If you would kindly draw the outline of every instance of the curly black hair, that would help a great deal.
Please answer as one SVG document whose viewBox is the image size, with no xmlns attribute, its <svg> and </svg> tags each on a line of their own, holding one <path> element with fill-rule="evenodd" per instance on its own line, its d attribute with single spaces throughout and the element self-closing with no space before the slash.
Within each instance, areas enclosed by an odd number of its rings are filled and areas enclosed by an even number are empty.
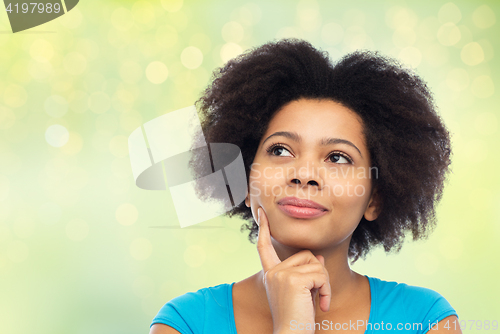
<svg viewBox="0 0 500 334">
<path fill-rule="evenodd" d="M 435 206 L 441 198 L 445 180 L 451 161 L 450 135 L 437 112 L 432 95 L 425 82 L 410 69 L 404 67 L 398 61 L 371 51 L 357 51 L 346 55 L 335 63 L 331 62 L 327 53 L 319 50 L 306 41 L 295 39 L 284 39 L 271 42 L 250 50 L 228 62 L 213 73 L 212 81 L 196 104 L 200 114 L 203 134 L 207 143 L 231 143 L 237 145 L 241 150 L 248 182 L 251 166 L 261 139 L 272 117 L 286 104 L 301 98 L 333 100 L 356 112 L 363 120 L 364 134 L 372 165 L 378 172 L 378 177 L 373 179 L 373 185 L 379 195 L 383 208 L 376 220 L 369 222 L 363 217 L 354 232 L 350 241 L 348 256 L 353 264 L 359 257 L 364 258 L 373 246 L 382 245 L 386 252 L 400 251 L 406 232 L 411 231 L 414 240 L 425 238 L 436 223 Z M 236 215 L 247 221 L 241 228 L 242 232 L 248 229 L 250 242 L 255 243 L 258 235 L 258 226 L 254 220 L 250 209 L 242 201 L 225 214 L 230 217 Z M 202 159 L 201 154 L 192 160 L 196 166 L 196 159 Z"/>
</svg>

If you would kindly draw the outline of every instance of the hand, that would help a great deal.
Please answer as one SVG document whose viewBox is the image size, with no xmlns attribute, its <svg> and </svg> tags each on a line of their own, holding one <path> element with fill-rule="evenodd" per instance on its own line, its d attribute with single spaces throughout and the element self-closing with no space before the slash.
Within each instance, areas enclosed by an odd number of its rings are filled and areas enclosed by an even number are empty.
<svg viewBox="0 0 500 334">
<path fill-rule="evenodd" d="M 300 330 L 301 334 L 306 334 L 314 333 L 315 313 L 315 298 L 318 292 L 320 307 L 323 312 L 327 312 L 330 306 L 331 292 L 328 272 L 324 266 L 324 257 L 320 255 L 315 256 L 310 250 L 303 250 L 293 255 L 281 262 L 271 242 L 271 235 L 268 220 L 263 208 L 259 207 L 258 212 L 259 230 L 257 247 L 264 273 L 264 284 L 273 319 L 273 332 L 291 332 L 293 324 L 306 326 L 311 323 L 312 331 Z"/>
</svg>

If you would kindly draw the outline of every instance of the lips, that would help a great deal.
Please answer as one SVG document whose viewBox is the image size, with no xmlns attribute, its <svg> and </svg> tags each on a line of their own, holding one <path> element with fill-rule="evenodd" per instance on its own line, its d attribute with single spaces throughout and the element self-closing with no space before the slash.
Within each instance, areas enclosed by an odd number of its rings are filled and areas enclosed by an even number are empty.
<svg viewBox="0 0 500 334">
<path fill-rule="evenodd" d="M 291 217 L 296 218 L 308 219 L 309 218 L 316 218 L 324 215 L 329 211 L 325 207 L 313 201 L 301 199 L 294 197 L 286 197 L 278 201 L 278 206 L 281 211 L 285 214 Z"/>
</svg>

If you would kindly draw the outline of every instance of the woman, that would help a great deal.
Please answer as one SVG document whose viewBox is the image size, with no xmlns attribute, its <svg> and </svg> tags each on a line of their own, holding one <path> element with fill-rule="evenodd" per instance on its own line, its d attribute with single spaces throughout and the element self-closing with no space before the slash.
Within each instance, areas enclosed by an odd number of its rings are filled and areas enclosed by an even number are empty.
<svg viewBox="0 0 500 334">
<path fill-rule="evenodd" d="M 305 41 L 290 39 L 265 44 L 230 61 L 219 71 L 199 102 L 203 118 L 202 127 L 207 142 L 233 143 L 241 149 L 248 178 L 248 196 L 228 214 L 246 219 L 250 242 L 256 241 L 262 268 L 258 273 L 239 282 L 201 289 L 175 298 L 162 307 L 151 326 L 152 334 L 169 333 L 316 333 L 336 331 L 355 333 L 398 330 L 414 333 L 436 332 L 461 333 L 457 321 L 457 313 L 441 295 L 432 290 L 360 275 L 350 269 L 349 264 L 366 255 L 374 246 L 381 245 L 386 252 L 400 249 L 406 232 L 411 231 L 414 240 L 424 237 L 435 222 L 435 205 L 440 200 L 451 154 L 449 134 L 435 110 L 431 94 L 420 78 L 391 59 L 369 52 L 354 52 L 332 65 L 325 53 L 319 51 Z"/>
</svg>

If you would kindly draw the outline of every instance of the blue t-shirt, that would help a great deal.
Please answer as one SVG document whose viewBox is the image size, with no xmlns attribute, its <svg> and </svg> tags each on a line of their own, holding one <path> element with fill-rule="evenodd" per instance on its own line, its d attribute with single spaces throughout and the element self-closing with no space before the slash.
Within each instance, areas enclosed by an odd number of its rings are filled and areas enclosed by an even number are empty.
<svg viewBox="0 0 500 334">
<path fill-rule="evenodd" d="M 365 276 L 369 279 L 371 298 L 371 307 L 368 323 L 360 319 L 358 323 L 333 323 L 324 321 L 316 324 L 316 333 L 346 330 L 366 327 L 366 334 L 384 331 L 392 331 L 423 334 L 427 332 L 431 326 L 451 315 L 458 315 L 445 298 L 431 289 Z M 188 292 L 171 300 L 162 307 L 150 325 L 160 323 L 168 325 L 183 334 L 237 334 L 233 312 L 232 293 L 234 282 L 230 284 L 221 284 L 213 287 L 203 288 L 195 292 Z M 315 324 L 301 324 L 291 322 L 290 328 L 300 333 L 300 329 L 304 329 L 308 326 L 315 326 Z M 450 322 L 449 327 L 454 326 Z"/>
</svg>

